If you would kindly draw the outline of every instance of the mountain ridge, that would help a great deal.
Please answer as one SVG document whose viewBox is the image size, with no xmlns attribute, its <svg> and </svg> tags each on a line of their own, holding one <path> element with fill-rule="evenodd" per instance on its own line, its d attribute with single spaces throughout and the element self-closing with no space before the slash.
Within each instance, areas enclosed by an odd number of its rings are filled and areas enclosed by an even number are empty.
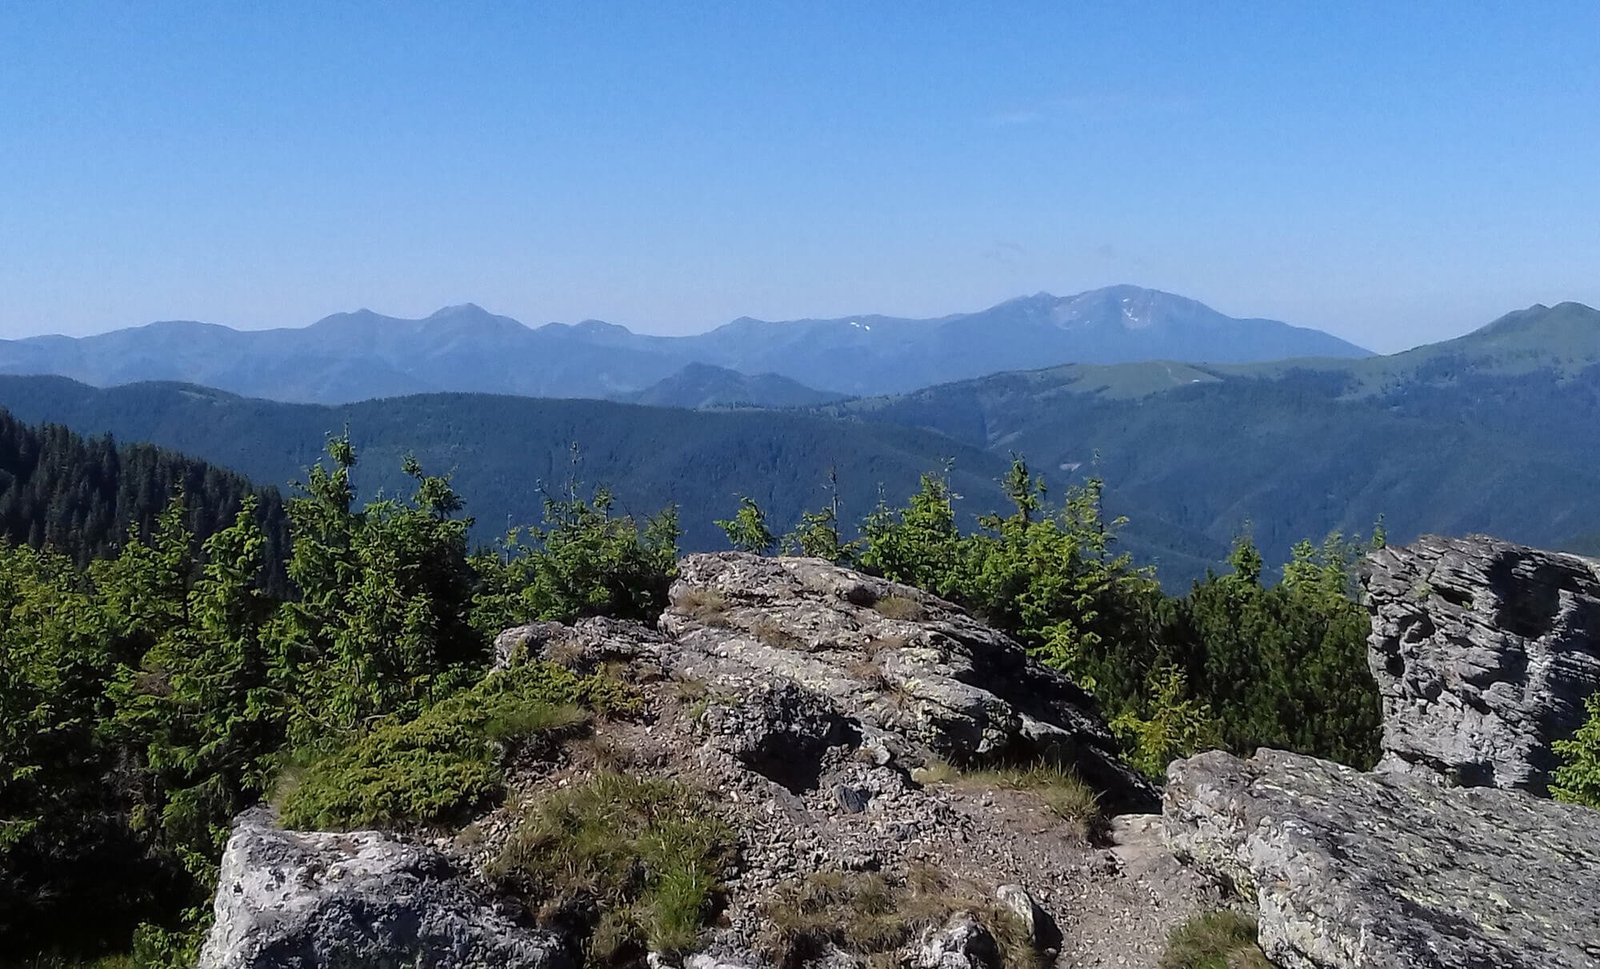
<svg viewBox="0 0 1600 969">
<path fill-rule="evenodd" d="M 391 317 L 365 309 L 328 315 L 306 327 L 245 330 L 199 322 L 148 324 L 85 337 L 45 336 L 0 341 L 0 374 L 58 374 L 100 387 L 149 380 L 182 380 L 287 402 L 340 403 L 405 393 L 480 392 L 546 397 L 618 398 L 643 391 L 693 364 L 707 364 L 752 377 L 769 373 L 836 396 L 905 392 L 918 387 L 1048 362 L 1114 362 L 1169 357 L 1190 361 L 1264 361 L 1290 356 L 1366 356 L 1368 351 L 1328 334 L 1271 320 L 1229 317 L 1186 297 L 1124 285 L 1063 297 L 1040 294 L 1008 300 L 982 310 L 920 320 L 876 315 L 771 322 L 742 317 L 700 334 L 679 337 L 643 334 L 600 320 L 532 327 L 469 302 L 450 306 L 418 319 Z"/>
</svg>

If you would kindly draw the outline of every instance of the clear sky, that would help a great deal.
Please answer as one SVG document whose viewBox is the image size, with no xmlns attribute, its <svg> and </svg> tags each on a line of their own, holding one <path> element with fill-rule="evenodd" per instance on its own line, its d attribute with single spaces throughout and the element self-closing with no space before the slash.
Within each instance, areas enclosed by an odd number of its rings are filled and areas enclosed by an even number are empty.
<svg viewBox="0 0 1600 969">
<path fill-rule="evenodd" d="M 1383 351 L 1458 334 L 1515 307 L 1573 299 L 1600 305 L 1600 3 L 992 3 L 744 2 L 715 3 L 84 3 L 0 2 L 0 335 L 93 332 L 160 319 L 198 319 L 244 327 L 298 325 L 357 306 L 409 317 L 468 300 L 531 323 L 599 317 L 650 332 L 693 332 L 744 314 L 772 319 L 874 312 L 919 316 L 979 308 L 1014 295 L 1130 282 L 1190 295 L 1234 315 L 1263 315 L 1318 327 Z"/>
</svg>

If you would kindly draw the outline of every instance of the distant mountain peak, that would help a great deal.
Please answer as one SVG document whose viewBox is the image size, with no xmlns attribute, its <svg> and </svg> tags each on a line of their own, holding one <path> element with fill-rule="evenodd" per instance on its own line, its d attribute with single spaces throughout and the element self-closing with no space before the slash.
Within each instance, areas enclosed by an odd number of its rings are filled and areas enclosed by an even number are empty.
<svg viewBox="0 0 1600 969">
<path fill-rule="evenodd" d="M 576 331 L 587 333 L 600 333 L 614 335 L 626 335 L 631 334 L 631 330 L 625 326 L 597 319 L 590 318 L 579 322 L 572 327 Z"/>
<path fill-rule="evenodd" d="M 1502 342 L 1508 338 L 1519 337 L 1534 341 L 1530 348 L 1558 351 L 1563 341 L 1572 339 L 1600 338 L 1600 310 L 1575 301 L 1565 301 L 1550 307 L 1540 303 L 1508 313 L 1475 331 L 1442 345 L 1491 341 Z"/>
<path fill-rule="evenodd" d="M 469 302 L 442 307 L 429 315 L 428 319 L 468 316 L 489 316 L 493 315 L 477 304 Z"/>
</svg>

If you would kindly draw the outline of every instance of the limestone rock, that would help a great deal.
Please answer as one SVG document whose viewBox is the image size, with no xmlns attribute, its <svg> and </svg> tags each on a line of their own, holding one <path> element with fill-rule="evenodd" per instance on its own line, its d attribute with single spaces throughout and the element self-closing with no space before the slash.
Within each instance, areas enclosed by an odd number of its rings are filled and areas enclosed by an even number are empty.
<svg viewBox="0 0 1600 969">
<path fill-rule="evenodd" d="M 571 963 L 557 937 L 521 927 L 480 899 L 435 850 L 376 832 L 305 833 L 280 830 L 264 810 L 240 815 L 223 857 L 215 903 L 215 921 L 198 964 L 201 969 L 310 969 L 337 966 L 381 967 L 387 969 L 565 969 Z"/>
<path fill-rule="evenodd" d="M 911 961 L 915 969 L 999 969 L 1002 963 L 998 946 L 989 931 L 981 925 L 971 913 L 961 912 L 952 916 L 943 928 L 929 932 L 915 952 Z"/>
<path fill-rule="evenodd" d="M 547 621 L 539 621 L 502 631 L 494 640 L 494 668 L 503 669 L 531 659 L 546 660 L 582 672 L 590 672 L 609 661 L 633 661 L 654 656 L 663 639 L 659 633 L 639 623 L 602 617 L 584 618 L 573 625 Z"/>
<path fill-rule="evenodd" d="M 1015 915 L 1035 948 L 1044 951 L 1054 950 L 1059 947 L 1062 935 L 1053 919 L 1022 885 L 1006 884 L 998 887 L 995 892 L 996 900 Z"/>
<path fill-rule="evenodd" d="M 661 625 L 672 640 L 662 646 L 663 663 L 676 676 L 700 680 L 713 690 L 740 696 L 760 695 L 764 684 L 786 683 L 816 698 L 806 709 L 838 715 L 859 726 L 861 744 L 883 749 L 910 765 L 941 759 L 959 763 L 1053 755 L 1066 759 L 1115 806 L 1154 805 L 1154 790 L 1116 756 L 1116 744 L 1095 710 L 1093 697 L 1063 676 L 1029 659 L 1021 645 L 949 603 L 923 592 L 813 559 L 718 553 L 683 558 Z"/>
<path fill-rule="evenodd" d="M 1550 743 L 1569 737 L 1584 722 L 1584 699 L 1600 687 L 1600 562 L 1566 554 L 1541 551 L 1485 537 L 1454 539 L 1425 537 L 1407 546 L 1381 550 L 1369 556 L 1363 570 L 1364 598 L 1374 618 L 1368 657 L 1381 697 L 1384 725 L 1382 770 L 1421 773 L 1455 785 L 1496 787 L 1545 794 L 1555 759 Z"/>
<path fill-rule="evenodd" d="M 1593 969 L 1600 966 L 1600 812 L 1509 791 L 1447 788 L 1403 775 L 1364 773 L 1308 757 L 1264 749 L 1247 761 L 1218 751 L 1175 762 L 1169 770 L 1164 823 L 1174 853 L 1254 898 L 1259 910 L 1261 943 L 1269 958 L 1286 969 L 1488 969 Z"/>
</svg>

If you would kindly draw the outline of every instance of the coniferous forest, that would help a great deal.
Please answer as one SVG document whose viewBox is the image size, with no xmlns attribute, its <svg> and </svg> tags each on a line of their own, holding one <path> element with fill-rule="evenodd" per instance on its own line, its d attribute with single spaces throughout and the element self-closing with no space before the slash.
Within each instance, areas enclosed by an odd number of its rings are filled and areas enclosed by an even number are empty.
<svg viewBox="0 0 1600 969">
<path fill-rule="evenodd" d="M 246 499 L 253 496 L 256 519 L 265 533 L 267 574 L 280 577 L 286 554 L 288 533 L 281 498 L 275 489 L 257 488 L 241 476 L 209 464 L 145 444 L 118 446 L 109 435 L 87 439 L 59 425 L 27 426 L 0 409 L 0 537 L 10 543 L 52 549 L 81 566 L 93 559 L 113 556 L 130 537 L 148 541 L 159 516 L 176 492 L 184 494 L 185 526 L 202 540 L 231 523 Z"/>
</svg>

